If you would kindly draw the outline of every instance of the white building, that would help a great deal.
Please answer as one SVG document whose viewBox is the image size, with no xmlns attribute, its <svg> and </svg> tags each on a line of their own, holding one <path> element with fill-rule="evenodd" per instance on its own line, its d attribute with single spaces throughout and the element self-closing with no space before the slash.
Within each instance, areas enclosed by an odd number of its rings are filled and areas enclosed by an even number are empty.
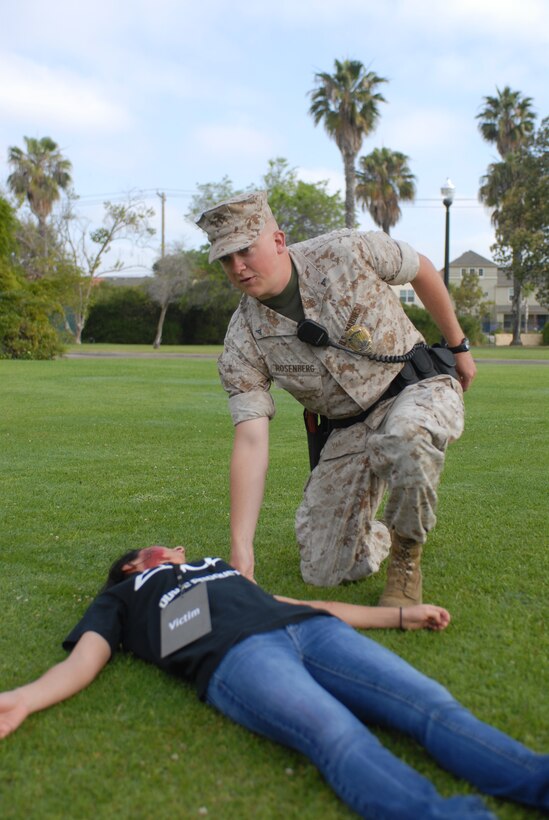
<svg viewBox="0 0 549 820">
<path fill-rule="evenodd" d="M 512 308 L 513 286 L 512 278 L 506 271 L 501 269 L 492 261 L 472 251 L 468 251 L 449 263 L 449 283 L 459 286 L 462 276 L 466 273 L 475 273 L 483 290 L 484 299 L 492 304 L 490 315 L 483 324 L 483 331 L 488 332 L 496 330 L 512 331 Z M 541 331 L 549 317 L 547 308 L 540 305 L 537 301 L 533 293 L 523 298 L 522 315 L 522 331 Z"/>
<path fill-rule="evenodd" d="M 449 283 L 458 286 L 464 274 L 475 273 L 483 290 L 484 301 L 491 303 L 490 315 L 483 322 L 482 330 L 486 333 L 501 330 L 510 332 L 512 328 L 512 304 L 513 288 L 512 277 L 505 271 L 498 267 L 496 263 L 472 251 L 468 251 L 449 263 Z M 533 293 L 523 299 L 522 322 L 522 330 L 534 332 L 542 330 L 549 317 L 549 310 L 538 303 Z M 409 283 L 403 286 L 393 286 L 403 304 L 423 306 Z M 439 272 L 443 277 L 443 271 Z"/>
</svg>

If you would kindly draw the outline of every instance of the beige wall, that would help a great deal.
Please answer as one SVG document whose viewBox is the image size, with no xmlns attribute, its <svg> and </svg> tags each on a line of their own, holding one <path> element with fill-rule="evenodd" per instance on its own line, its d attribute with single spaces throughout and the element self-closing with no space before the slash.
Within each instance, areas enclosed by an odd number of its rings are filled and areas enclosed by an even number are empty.
<svg viewBox="0 0 549 820">
<path fill-rule="evenodd" d="M 524 346 L 537 346 L 542 344 L 542 333 L 526 333 L 522 332 L 520 337 Z M 494 336 L 496 346 L 509 346 L 512 340 L 512 333 L 496 333 Z"/>
</svg>

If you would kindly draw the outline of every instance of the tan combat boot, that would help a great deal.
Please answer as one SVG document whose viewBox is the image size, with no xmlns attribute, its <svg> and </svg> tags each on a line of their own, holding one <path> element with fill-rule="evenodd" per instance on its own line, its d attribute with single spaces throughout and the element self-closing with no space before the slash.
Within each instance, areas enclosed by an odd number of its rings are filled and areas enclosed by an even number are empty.
<svg viewBox="0 0 549 820">
<path fill-rule="evenodd" d="M 393 531 L 391 535 L 392 546 L 390 552 L 386 586 L 378 602 L 378 606 L 405 607 L 422 603 L 422 575 L 420 565 L 420 561 L 422 549 L 422 544 L 400 537 Z"/>
</svg>

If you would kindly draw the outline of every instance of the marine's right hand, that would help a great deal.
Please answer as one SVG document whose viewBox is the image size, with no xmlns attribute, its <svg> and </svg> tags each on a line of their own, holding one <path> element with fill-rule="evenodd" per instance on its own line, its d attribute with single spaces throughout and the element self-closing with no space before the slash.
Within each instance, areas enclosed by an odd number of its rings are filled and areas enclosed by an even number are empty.
<svg viewBox="0 0 549 820">
<path fill-rule="evenodd" d="M 230 564 L 236 569 L 245 577 L 252 582 L 256 583 L 254 576 L 254 555 L 253 551 L 245 550 L 240 550 L 233 546 L 231 551 Z"/>
</svg>

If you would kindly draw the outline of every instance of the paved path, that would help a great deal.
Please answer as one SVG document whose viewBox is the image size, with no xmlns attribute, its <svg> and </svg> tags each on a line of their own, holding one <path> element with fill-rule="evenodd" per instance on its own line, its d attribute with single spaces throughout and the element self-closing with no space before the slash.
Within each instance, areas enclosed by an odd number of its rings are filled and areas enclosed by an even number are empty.
<svg viewBox="0 0 549 820">
<path fill-rule="evenodd" d="M 118 352 L 100 351 L 94 352 L 90 351 L 74 352 L 65 353 L 62 358 L 76 359 L 95 358 L 129 358 L 162 359 L 192 358 L 201 359 L 217 359 L 220 354 L 210 353 L 192 353 L 158 352 L 155 351 L 147 352 L 142 351 L 138 352 Z"/>
<path fill-rule="evenodd" d="M 138 352 L 81 351 L 75 352 L 70 352 L 64 354 L 63 358 L 74 359 L 97 358 L 132 358 L 155 359 L 217 359 L 220 354 L 212 353 L 194 353 L 151 351 L 151 352 L 142 351 Z M 529 365 L 549 365 L 549 359 L 509 359 L 475 358 L 475 363 L 486 364 Z"/>
</svg>

